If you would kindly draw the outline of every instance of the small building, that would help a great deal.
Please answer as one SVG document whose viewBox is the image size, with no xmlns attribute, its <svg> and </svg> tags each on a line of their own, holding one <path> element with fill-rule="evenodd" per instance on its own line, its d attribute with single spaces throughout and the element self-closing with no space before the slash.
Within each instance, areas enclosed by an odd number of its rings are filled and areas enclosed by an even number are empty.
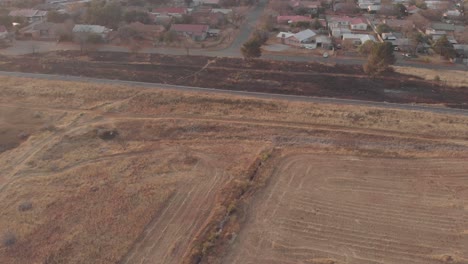
<svg viewBox="0 0 468 264">
<path fill-rule="evenodd" d="M 350 24 L 353 19 L 353 18 L 346 16 L 327 16 L 327 20 L 328 26 L 329 28 L 338 27 L 342 27 L 344 26 L 349 27 Z"/>
<path fill-rule="evenodd" d="M 397 40 L 397 38 L 394 34 L 393 32 L 388 32 L 390 33 L 382 33 L 382 39 L 385 41 L 392 41 Z"/>
<path fill-rule="evenodd" d="M 350 28 L 353 30 L 358 30 L 363 31 L 367 30 L 368 26 L 368 25 L 367 21 L 363 18 L 355 18 L 350 21 Z"/>
<path fill-rule="evenodd" d="M 370 13 L 376 13 L 380 11 L 381 9 L 381 5 L 370 5 L 367 7 L 367 11 Z"/>
<path fill-rule="evenodd" d="M 464 58 L 468 58 L 468 44 L 454 44 L 453 46 L 456 52 L 458 57 Z"/>
<path fill-rule="evenodd" d="M 448 23 L 434 22 L 433 24 L 432 22 L 429 28 L 433 29 L 437 31 L 458 32 L 460 32 L 464 31 L 465 27 L 461 25 L 450 24 Z"/>
<path fill-rule="evenodd" d="M 208 34 L 209 27 L 208 25 L 196 24 L 172 24 L 170 31 L 175 31 L 178 35 L 183 36 L 191 37 L 194 40 L 201 41 L 205 40 Z"/>
<path fill-rule="evenodd" d="M 151 13 L 156 16 L 161 16 L 178 17 L 182 17 L 182 15 L 187 14 L 187 9 L 183 7 L 167 7 L 163 8 L 157 8 L 153 9 Z"/>
<path fill-rule="evenodd" d="M 306 16 L 277 16 L 277 23 L 280 24 L 290 24 L 300 22 L 312 22 L 312 20 L 310 17 Z"/>
<path fill-rule="evenodd" d="M 198 2 L 200 3 L 198 4 L 204 5 L 202 6 L 207 6 L 215 8 L 219 8 L 221 6 L 220 4 L 220 0 L 202 0 Z"/>
<path fill-rule="evenodd" d="M 414 28 L 414 24 L 413 21 L 409 20 L 395 19 L 384 19 L 383 23 L 387 25 L 391 28 L 396 31 L 401 31 L 402 29 L 413 28 Z"/>
<path fill-rule="evenodd" d="M 95 34 L 101 36 L 101 37 L 103 41 L 108 41 L 108 37 L 109 33 L 113 30 L 107 28 L 103 26 L 98 25 L 78 24 L 76 24 L 73 28 L 72 32 L 75 40 L 80 40 L 85 36 L 91 34 Z"/>
<path fill-rule="evenodd" d="M 357 46 L 361 45 L 367 41 L 371 41 L 376 42 L 376 40 L 374 36 L 366 34 L 354 34 L 350 33 L 352 34 L 344 34 L 342 38 L 344 42 L 346 40 L 351 40 L 355 46 Z"/>
<path fill-rule="evenodd" d="M 318 35 L 315 39 L 315 40 L 317 47 L 321 47 L 325 49 L 328 49 L 332 47 L 333 46 L 332 41 L 332 39 L 328 36 L 322 35 Z"/>
<path fill-rule="evenodd" d="M 421 9 L 414 5 L 410 6 L 407 9 L 408 14 L 415 14 L 419 12 L 420 10 L 421 12 Z"/>
<path fill-rule="evenodd" d="M 29 37 L 33 39 L 44 40 L 58 40 L 60 37 L 60 33 L 64 33 L 65 32 L 65 28 L 64 24 L 59 23 L 45 22 L 40 22 L 35 24 L 28 30 L 19 32 L 25 37 Z"/>
<path fill-rule="evenodd" d="M 347 27 L 333 27 L 329 30 L 331 31 L 331 35 L 336 38 L 343 38 L 341 37 L 345 34 L 349 34 L 353 32 Z"/>
<path fill-rule="evenodd" d="M 18 10 L 14 10 L 9 13 L 10 18 L 11 17 L 21 17 L 26 19 L 28 23 L 38 22 L 41 21 L 46 21 L 47 11 L 44 11 L 32 9 L 20 9 Z"/>
<path fill-rule="evenodd" d="M 285 32 L 280 32 L 277 36 L 277 38 L 280 38 L 282 43 L 295 46 L 301 46 L 305 44 L 315 43 L 315 38 L 317 35 L 315 32 L 309 29 L 307 29 L 297 33 Z"/>
</svg>

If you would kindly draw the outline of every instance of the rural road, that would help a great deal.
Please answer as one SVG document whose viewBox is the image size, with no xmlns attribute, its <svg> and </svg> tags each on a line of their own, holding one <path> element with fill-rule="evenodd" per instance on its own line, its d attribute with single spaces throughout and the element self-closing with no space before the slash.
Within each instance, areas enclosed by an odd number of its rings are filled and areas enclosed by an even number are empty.
<svg viewBox="0 0 468 264">
<path fill-rule="evenodd" d="M 229 95 L 242 96 L 254 98 L 282 100 L 304 102 L 330 104 L 358 106 L 366 106 L 390 109 L 416 111 L 420 111 L 441 114 L 447 114 L 468 116 L 468 110 L 424 105 L 391 103 L 366 101 L 360 100 L 305 96 L 278 94 L 274 94 L 257 92 L 239 91 L 210 88 L 195 87 L 154 83 L 105 79 L 74 76 L 69 76 L 49 74 L 28 73 L 16 72 L 10 72 L 0 71 L 0 76 L 30 78 L 46 80 L 54 80 L 103 84 L 127 85 L 128 86 L 150 88 L 168 90 L 211 93 Z"/>
</svg>

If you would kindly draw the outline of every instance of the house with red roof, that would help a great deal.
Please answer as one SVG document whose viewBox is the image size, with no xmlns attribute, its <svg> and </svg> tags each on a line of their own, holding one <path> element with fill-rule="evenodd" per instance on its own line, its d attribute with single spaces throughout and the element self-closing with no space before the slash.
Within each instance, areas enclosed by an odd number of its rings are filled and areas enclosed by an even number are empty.
<svg viewBox="0 0 468 264">
<path fill-rule="evenodd" d="M 363 18 L 359 17 L 358 18 L 354 18 L 349 21 L 350 26 L 351 30 L 359 30 L 363 31 L 367 30 L 368 26 L 367 20 Z"/>
<path fill-rule="evenodd" d="M 312 20 L 310 17 L 306 16 L 278 16 L 277 19 L 277 23 L 280 24 L 288 24 L 300 22 L 311 22 Z"/>
<path fill-rule="evenodd" d="M 174 31 L 175 32 L 180 36 L 185 36 L 190 37 L 194 40 L 201 41 L 205 39 L 206 39 L 208 33 L 209 27 L 208 25 L 196 24 L 172 24 L 170 31 Z"/>
</svg>

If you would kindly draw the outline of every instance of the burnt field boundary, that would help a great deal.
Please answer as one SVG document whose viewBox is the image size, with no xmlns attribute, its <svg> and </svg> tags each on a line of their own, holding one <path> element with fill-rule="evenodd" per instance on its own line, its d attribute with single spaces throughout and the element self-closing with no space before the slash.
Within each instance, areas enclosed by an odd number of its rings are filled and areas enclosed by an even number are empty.
<svg viewBox="0 0 468 264">
<path fill-rule="evenodd" d="M 393 73 L 377 78 L 368 78 L 358 66 L 313 64 L 294 62 L 280 62 L 260 60 L 249 61 L 227 58 L 213 58 L 198 56 L 131 55 L 118 53 L 98 53 L 84 56 L 71 52 L 61 52 L 42 55 L 4 58 L 4 63 L 0 65 L 0 75 L 51 80 L 116 84 L 142 87 L 239 95 L 257 98 L 367 106 L 419 111 L 428 111 L 436 113 L 467 114 L 468 103 L 468 89 L 457 87 L 446 87 L 438 83 L 421 80 L 416 77 Z"/>
</svg>

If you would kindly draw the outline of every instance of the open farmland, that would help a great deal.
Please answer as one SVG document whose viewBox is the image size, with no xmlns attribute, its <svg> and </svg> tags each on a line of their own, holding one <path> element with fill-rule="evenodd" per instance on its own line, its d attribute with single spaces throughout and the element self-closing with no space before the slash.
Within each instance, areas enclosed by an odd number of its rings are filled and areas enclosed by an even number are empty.
<svg viewBox="0 0 468 264">
<path fill-rule="evenodd" d="M 0 77 L 0 116 L 2 149 L 0 153 L 0 263 L 275 263 L 445 263 L 465 263 L 468 258 L 468 179 L 468 117 L 367 107 L 257 99 L 224 95 L 167 91 L 145 88 Z"/>
<path fill-rule="evenodd" d="M 425 263 L 468 263 L 468 238 L 466 234 L 468 210 L 468 176 L 468 164 L 465 159 L 448 159 L 444 158 L 428 159 L 373 158 L 345 155 L 320 155 L 312 154 L 288 154 L 281 158 L 268 186 L 255 201 L 249 211 L 245 226 L 225 263 Z"/>
</svg>

